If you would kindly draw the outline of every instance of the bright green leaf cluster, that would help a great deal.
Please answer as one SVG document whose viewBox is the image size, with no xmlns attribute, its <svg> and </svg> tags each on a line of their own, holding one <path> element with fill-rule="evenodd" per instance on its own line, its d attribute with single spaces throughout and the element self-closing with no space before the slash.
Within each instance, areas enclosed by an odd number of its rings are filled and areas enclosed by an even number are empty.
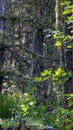
<svg viewBox="0 0 73 130">
<path fill-rule="evenodd" d="M 55 85 L 61 84 L 60 85 L 67 81 L 70 76 L 71 78 L 71 73 L 69 72 L 70 73 L 65 72 L 62 68 L 58 68 L 56 71 L 50 70 L 45 70 L 42 72 L 40 77 L 36 77 L 35 80 L 36 82 L 40 82 L 48 79 L 52 80 L 52 83 Z"/>
</svg>

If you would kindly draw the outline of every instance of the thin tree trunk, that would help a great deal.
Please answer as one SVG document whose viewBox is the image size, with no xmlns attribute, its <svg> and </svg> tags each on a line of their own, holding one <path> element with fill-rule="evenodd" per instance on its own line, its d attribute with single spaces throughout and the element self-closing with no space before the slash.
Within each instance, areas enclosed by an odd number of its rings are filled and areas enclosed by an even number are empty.
<svg viewBox="0 0 73 130">
<path fill-rule="evenodd" d="M 37 2 L 36 0 L 36 10 L 35 8 L 36 12 L 36 26 L 34 34 L 34 46 L 33 44 L 34 48 L 34 52 L 38 54 L 43 56 L 43 37 L 44 39 L 43 34 L 42 21 L 43 17 L 43 13 L 42 0 L 38 0 Z M 33 77 L 39 77 L 41 72 L 43 71 L 42 57 L 41 59 L 39 56 L 35 56 L 34 54 L 33 59 Z M 37 91 L 35 95 L 37 99 L 37 105 L 42 103 L 43 106 L 43 99 L 44 101 L 42 94 L 41 94 L 43 90 L 43 86 L 41 81 L 40 83 L 38 83 L 36 84 L 37 88 Z M 41 100 L 42 98 L 42 102 Z"/>
<path fill-rule="evenodd" d="M 56 0 L 55 12 L 56 22 L 55 26 L 57 31 L 61 31 L 59 32 L 63 31 L 62 23 L 61 12 L 60 3 L 63 1 L 60 0 Z M 65 68 L 65 64 L 64 53 L 64 49 L 63 44 L 59 47 L 58 48 L 60 55 L 60 66 L 63 70 Z"/>
<path fill-rule="evenodd" d="M 1 0 L 0 3 L 0 37 L 1 35 L 0 42 L 0 92 L 2 92 L 3 78 L 2 73 L 1 75 L 1 71 L 3 64 L 3 60 L 4 48 L 4 44 L 3 46 L 4 42 L 3 44 L 4 40 L 3 38 L 4 38 L 3 34 L 4 36 L 5 24 L 5 19 L 4 21 L 5 13 L 5 7 L 6 5 L 5 0 Z"/>
<path fill-rule="evenodd" d="M 42 23 L 43 13 L 41 0 L 38 0 L 36 4 L 36 24 L 37 22 L 36 26 L 36 30 L 34 34 L 34 52 L 38 54 L 43 55 L 43 34 Z M 33 76 L 39 76 L 43 69 L 42 63 L 41 62 L 41 58 L 37 57 L 38 56 L 34 56 L 33 59 Z"/>
<path fill-rule="evenodd" d="M 42 56 L 43 52 L 43 36 L 42 29 L 37 28 L 34 40 L 34 52 L 38 54 L 41 54 Z M 43 67 L 41 63 L 41 58 L 36 56 L 33 57 L 34 62 L 32 63 L 34 63 L 33 67 L 34 65 L 33 70 L 33 76 L 39 76 L 43 69 Z"/>
<path fill-rule="evenodd" d="M 61 9 L 60 2 L 61 4 L 62 0 L 56 0 L 55 14 L 56 18 L 56 31 L 62 32 L 63 30 L 62 23 L 61 12 L 62 14 Z M 64 52 L 64 48 L 63 43 L 62 45 L 58 47 L 58 49 L 60 57 L 60 67 L 63 69 L 65 69 L 65 59 Z M 66 105 L 65 99 L 63 95 L 64 93 L 64 85 L 63 82 L 61 88 L 63 89 L 58 91 L 61 91 L 59 92 L 61 97 L 63 101 L 63 102 L 62 106 L 65 107 Z M 58 39 L 57 38 L 57 40 L 58 40 Z M 58 96 L 58 95 L 57 94 L 57 96 Z"/>
</svg>

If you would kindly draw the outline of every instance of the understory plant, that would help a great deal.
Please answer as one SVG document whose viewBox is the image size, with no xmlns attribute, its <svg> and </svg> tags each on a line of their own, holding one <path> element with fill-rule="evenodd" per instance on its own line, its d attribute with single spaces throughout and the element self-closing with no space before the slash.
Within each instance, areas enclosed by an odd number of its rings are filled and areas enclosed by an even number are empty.
<svg viewBox="0 0 73 130">
<path fill-rule="evenodd" d="M 0 92 L 0 118 L 4 119 L 7 118 L 5 119 L 10 118 L 11 118 L 16 105 L 16 96 L 15 95 L 11 95 L 7 94 L 9 95 L 3 93 L 1 94 Z"/>
</svg>

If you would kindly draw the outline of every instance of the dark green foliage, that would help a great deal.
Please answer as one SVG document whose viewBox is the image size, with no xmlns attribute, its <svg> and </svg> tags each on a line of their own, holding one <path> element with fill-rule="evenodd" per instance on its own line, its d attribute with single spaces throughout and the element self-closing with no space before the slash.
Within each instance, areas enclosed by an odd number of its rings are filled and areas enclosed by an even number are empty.
<svg viewBox="0 0 73 130">
<path fill-rule="evenodd" d="M 4 118 L 3 119 L 7 118 L 11 118 L 13 113 L 15 109 L 16 103 L 16 98 L 13 94 L 13 96 L 10 95 L 0 94 L 0 118 Z"/>
</svg>

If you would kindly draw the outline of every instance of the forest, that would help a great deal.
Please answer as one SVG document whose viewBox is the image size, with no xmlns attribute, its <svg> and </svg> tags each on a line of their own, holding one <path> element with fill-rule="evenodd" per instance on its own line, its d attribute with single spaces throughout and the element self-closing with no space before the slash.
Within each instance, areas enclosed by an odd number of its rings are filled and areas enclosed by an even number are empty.
<svg viewBox="0 0 73 130">
<path fill-rule="evenodd" d="M 73 0 L 0 0 L 0 130 L 73 130 Z"/>
</svg>

